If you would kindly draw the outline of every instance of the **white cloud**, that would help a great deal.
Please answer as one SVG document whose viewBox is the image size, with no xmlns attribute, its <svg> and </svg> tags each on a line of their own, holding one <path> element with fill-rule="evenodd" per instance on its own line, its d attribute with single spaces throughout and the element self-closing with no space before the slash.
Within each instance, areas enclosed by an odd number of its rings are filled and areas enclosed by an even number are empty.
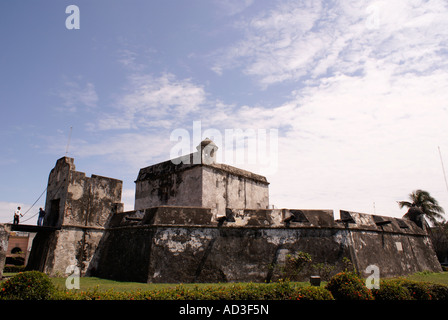
<svg viewBox="0 0 448 320">
<path fill-rule="evenodd" d="M 375 201 L 377 213 L 398 216 L 402 214 L 394 201 L 404 199 L 413 189 L 422 188 L 446 198 L 437 149 L 438 144 L 447 150 L 448 93 L 444 88 L 448 85 L 447 66 L 448 7 L 443 1 L 346 2 L 339 3 L 315 2 L 302 4 L 294 1 L 280 4 L 276 9 L 259 15 L 244 25 L 245 38 L 227 50 L 214 67 L 222 74 L 234 66 L 240 67 L 264 88 L 281 82 L 297 83 L 292 99 L 275 108 L 242 106 L 228 122 L 238 125 L 278 126 L 281 131 L 279 142 L 279 171 L 270 177 L 271 199 L 276 205 L 288 207 L 336 207 L 371 212 Z"/>
<path fill-rule="evenodd" d="M 122 64 L 125 67 L 131 70 L 140 70 L 142 67 L 142 65 L 136 63 L 137 58 L 138 54 L 136 52 L 129 49 L 120 49 L 118 53 L 118 62 Z"/>
<path fill-rule="evenodd" d="M 162 131 L 157 134 L 153 132 L 123 133 L 113 134 L 109 134 L 105 137 L 101 138 L 97 141 L 90 141 L 87 143 L 80 141 L 72 143 L 73 156 L 77 157 L 93 157 L 100 156 L 117 166 L 122 168 L 123 172 L 136 174 L 139 168 L 146 166 L 153 161 L 160 160 L 167 160 L 169 157 L 169 132 Z"/>
<path fill-rule="evenodd" d="M 128 79 L 128 84 L 124 93 L 117 100 L 115 113 L 103 114 L 97 123 L 89 123 L 89 129 L 109 130 L 114 129 L 129 129 L 166 127 L 182 120 L 186 116 L 198 111 L 200 106 L 205 102 L 206 98 L 205 91 L 202 86 L 196 85 L 189 79 L 178 80 L 173 74 L 164 74 L 159 77 L 155 77 L 151 75 L 132 74 Z"/>
<path fill-rule="evenodd" d="M 123 189 L 122 192 L 122 203 L 124 203 L 124 211 L 130 211 L 134 210 L 135 194 L 135 190 L 133 189 Z"/>
<path fill-rule="evenodd" d="M 224 12 L 228 15 L 234 15 L 240 13 L 249 7 L 254 3 L 254 0 L 214 0 L 213 2 L 220 10 L 220 12 Z"/>
<path fill-rule="evenodd" d="M 248 22 L 239 24 L 240 28 L 245 31 L 246 37 L 236 45 L 229 49 L 225 54 L 221 56 L 212 69 L 219 74 L 223 69 L 228 68 L 244 66 L 244 73 L 259 77 L 262 84 L 270 84 L 288 79 L 294 76 L 300 76 L 305 73 L 308 62 L 324 44 L 321 39 L 306 37 L 318 17 L 320 4 L 316 2 L 304 3 L 300 2 L 290 3 L 280 3 L 277 10 L 261 14 Z"/>
<path fill-rule="evenodd" d="M 120 104 L 145 115 L 150 116 L 155 113 L 160 117 L 177 115 L 181 116 L 196 110 L 200 104 L 204 102 L 205 96 L 203 88 L 195 85 L 189 80 L 178 81 L 173 74 L 165 74 L 158 78 L 146 75 L 133 75 L 131 78 L 131 85 L 132 91 L 121 100 Z"/>
<path fill-rule="evenodd" d="M 437 151 L 438 144 L 448 151 L 448 129 L 446 125 L 448 118 L 448 93 L 440 86 L 448 84 L 448 77 L 444 71 L 425 76 L 410 74 L 397 82 L 391 70 L 369 67 L 363 77 L 350 77 L 342 75 L 327 79 L 322 85 L 298 91 L 295 99 L 276 109 L 267 111 L 282 122 L 285 134 L 279 141 L 279 171 L 271 177 L 271 198 L 278 205 L 300 207 L 333 207 L 372 212 L 375 201 L 377 213 L 402 215 L 395 202 L 404 198 L 414 189 L 421 188 L 443 196 L 438 199 L 444 199 L 444 186 Z M 245 113 L 248 118 L 251 113 L 246 109 Z M 288 116 L 280 116 L 285 110 Z"/>
<path fill-rule="evenodd" d="M 434 65 L 440 63 L 447 64 L 439 57 L 439 50 L 446 45 L 446 38 L 448 34 L 447 7 L 443 1 L 394 1 L 390 2 L 355 1 L 336 3 L 314 1 L 310 2 L 289 1 L 280 3 L 276 9 L 252 18 L 249 22 L 239 24 L 245 35 L 244 39 L 228 49 L 226 53 L 220 56 L 211 69 L 220 74 L 235 66 L 242 67 L 245 73 L 254 77 L 264 87 L 288 80 L 292 81 L 310 77 L 315 78 L 338 72 L 348 74 L 362 71 L 366 62 L 371 59 L 378 59 L 397 64 L 397 71 L 432 71 Z M 373 20 L 377 23 L 376 29 L 368 26 L 373 14 L 379 16 Z"/>
<path fill-rule="evenodd" d="M 97 106 L 98 96 L 95 90 L 95 87 L 93 83 L 89 82 L 82 83 L 83 79 L 79 77 L 75 79 L 69 79 L 65 76 L 64 87 L 57 91 L 56 95 L 60 97 L 63 101 L 64 108 L 57 108 L 60 109 L 67 110 L 73 112 L 77 111 L 79 107 L 84 107 L 93 108 Z"/>
</svg>

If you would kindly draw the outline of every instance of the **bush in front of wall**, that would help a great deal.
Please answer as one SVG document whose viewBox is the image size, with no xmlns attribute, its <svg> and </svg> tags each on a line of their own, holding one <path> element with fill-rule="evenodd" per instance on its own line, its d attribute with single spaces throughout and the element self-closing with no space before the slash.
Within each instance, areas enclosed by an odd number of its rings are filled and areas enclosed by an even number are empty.
<svg viewBox="0 0 448 320">
<path fill-rule="evenodd" d="M 47 275 L 38 271 L 28 271 L 24 272 L 21 272 L 1 283 L 0 294 L 0 299 L 15 300 L 41 300 L 50 299 L 55 290 L 53 283 Z"/>
<path fill-rule="evenodd" d="M 357 274 L 353 272 L 340 272 L 331 278 L 326 287 L 332 294 L 336 300 L 372 300 L 374 299 L 371 292 L 365 285 L 361 278 Z"/>
</svg>

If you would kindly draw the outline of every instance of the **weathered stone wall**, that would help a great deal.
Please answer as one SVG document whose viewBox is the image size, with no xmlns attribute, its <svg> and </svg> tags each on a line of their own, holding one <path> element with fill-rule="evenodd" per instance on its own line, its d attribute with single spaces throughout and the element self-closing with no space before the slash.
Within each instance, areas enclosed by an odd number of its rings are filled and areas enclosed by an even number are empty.
<svg viewBox="0 0 448 320">
<path fill-rule="evenodd" d="M 382 217 L 347 212 L 342 220 L 334 221 L 332 210 L 261 210 L 227 209 L 227 221 L 215 222 L 211 209 L 162 207 L 141 211 L 126 212 L 115 216 L 102 241 L 101 248 L 88 274 L 100 277 L 130 281 L 153 282 L 207 282 L 246 281 L 263 282 L 277 279 L 287 254 L 294 254 L 301 250 L 311 254 L 314 263 L 326 263 L 335 266 L 335 272 L 343 268 L 345 257 L 351 260 L 356 268 L 362 273 L 369 264 L 377 264 L 383 277 L 402 275 L 422 270 L 441 271 L 427 235 L 412 222 L 394 218 L 387 218 L 390 223 L 385 223 Z"/>
<path fill-rule="evenodd" d="M 147 282 L 261 282 L 275 280 L 280 276 L 278 265 L 284 263 L 287 254 L 294 254 L 299 251 L 309 252 L 313 257 L 315 262 L 325 262 L 341 266 L 343 257 L 350 257 L 347 248 L 334 241 L 336 230 L 324 229 L 309 229 L 305 230 L 297 229 L 234 228 L 230 227 L 212 228 L 163 228 L 159 227 L 155 230 L 150 259 L 150 264 Z"/>
<path fill-rule="evenodd" d="M 269 196 L 268 185 L 261 183 L 257 181 L 246 180 L 245 188 L 246 198 L 246 208 L 253 209 L 265 209 L 269 208 Z M 249 197 L 246 195 L 252 195 Z M 231 208 L 237 208 L 236 206 Z"/>
<path fill-rule="evenodd" d="M 428 270 L 435 271 L 441 271 L 441 267 L 437 260 L 432 244 L 429 237 L 425 231 L 417 226 L 414 222 L 406 219 L 402 219 L 364 214 L 354 212 L 342 211 L 341 218 L 346 220 L 347 237 L 351 243 L 354 253 L 354 262 L 357 269 L 361 271 L 365 270 L 368 265 L 373 264 L 377 265 L 380 269 L 383 276 L 392 276 Z"/>
<path fill-rule="evenodd" d="M 220 216 L 225 215 L 226 208 L 241 208 L 264 209 L 268 208 L 269 204 L 269 195 L 268 184 L 243 175 L 239 175 L 231 171 L 224 171 L 213 166 L 204 166 L 202 174 L 203 183 L 202 186 L 202 193 L 203 197 L 202 202 L 203 207 L 216 209 L 216 214 Z"/>
<path fill-rule="evenodd" d="M 64 274 L 67 267 L 71 265 L 79 267 L 82 274 L 86 272 L 102 238 L 104 233 L 104 229 L 69 227 L 65 227 L 60 230 L 55 231 L 52 242 L 57 243 L 49 256 L 48 256 L 44 271 L 45 272 L 51 275 Z"/>
<path fill-rule="evenodd" d="M 53 231 L 45 232 L 39 231 L 36 235 L 33 240 L 32 248 L 30 254 L 26 268 L 26 270 L 36 270 L 52 274 L 53 267 L 54 263 L 55 254 L 54 253 L 58 244 L 57 237 L 57 231 Z"/>
<path fill-rule="evenodd" d="M 82 172 L 75 171 L 73 159 L 64 157 L 57 161 L 55 167 L 50 173 L 47 191 L 46 217 L 44 221 L 44 226 L 57 226 L 59 230 L 38 233 L 34 240 L 27 268 L 43 271 L 51 275 L 64 274 L 68 266 L 73 265 L 78 266 L 82 273 L 86 271 L 96 251 L 108 222 L 112 216 L 123 209 L 121 202 L 122 181 L 115 179 L 94 175 L 88 177 Z"/>
<path fill-rule="evenodd" d="M 104 227 L 109 219 L 111 211 L 118 210 L 115 208 L 121 201 L 122 181 L 110 178 L 93 175 L 88 179 L 83 172 L 72 172 L 71 179 L 68 189 L 68 194 L 65 206 L 63 225 L 85 226 L 98 227 Z"/>
<path fill-rule="evenodd" d="M 429 229 L 429 234 L 433 245 L 437 256 L 439 261 L 444 264 L 448 264 L 448 232 L 442 227 L 444 226 L 440 226 L 438 227 L 434 227 Z"/>
<path fill-rule="evenodd" d="M 268 183 L 265 177 L 224 164 L 215 163 L 216 152 L 213 152 L 213 156 L 201 154 L 197 152 L 188 155 L 140 169 L 136 182 L 135 211 L 164 205 L 177 206 L 191 206 L 211 208 L 214 215 L 224 215 L 226 208 L 237 208 L 266 209 L 269 205 L 269 198 Z M 206 152 L 207 148 L 201 151 Z"/>
<path fill-rule="evenodd" d="M 128 281 L 147 282 L 149 261 L 153 236 L 151 228 L 131 228 L 117 229 L 116 232 L 106 232 L 100 243 L 99 250 L 92 261 L 86 274 L 88 276 L 94 276 L 122 281 Z"/>
<path fill-rule="evenodd" d="M 0 224 L 0 280 L 3 276 L 3 270 L 5 265 L 7 250 L 8 249 L 9 235 L 7 228 L 2 224 Z"/>
<path fill-rule="evenodd" d="M 178 206 L 202 206 L 202 171 L 200 166 L 186 166 L 182 165 L 176 166 L 170 160 L 161 164 L 142 169 L 136 182 L 135 210 L 143 210 L 147 208 L 165 205 Z"/>
<path fill-rule="evenodd" d="M 55 166 L 50 172 L 48 181 L 46 202 L 45 207 L 46 215 L 44 219 L 44 225 L 57 227 L 61 226 L 65 211 L 64 205 L 67 199 L 67 191 L 71 177 L 71 173 L 75 172 L 74 158 L 63 157 L 58 159 Z"/>
</svg>

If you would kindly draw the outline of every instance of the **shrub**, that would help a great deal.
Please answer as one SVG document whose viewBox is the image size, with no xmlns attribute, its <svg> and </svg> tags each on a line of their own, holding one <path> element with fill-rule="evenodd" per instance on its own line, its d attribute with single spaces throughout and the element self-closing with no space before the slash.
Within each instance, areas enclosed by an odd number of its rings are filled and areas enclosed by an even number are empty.
<svg viewBox="0 0 448 320">
<path fill-rule="evenodd" d="M 269 284 L 239 283 L 229 285 L 211 286 L 192 286 L 178 285 L 174 287 L 157 290 L 122 292 L 112 290 L 103 291 L 96 288 L 85 291 L 77 290 L 61 290 L 52 295 L 52 299 L 59 300 L 334 300 L 330 292 L 322 287 L 298 287 L 293 285 L 287 281 L 283 281 Z"/>
<path fill-rule="evenodd" d="M 381 281 L 379 289 L 372 289 L 372 293 L 376 301 L 377 300 L 385 301 L 388 300 L 411 300 L 412 296 L 407 288 L 395 282 L 389 281 Z"/>
<path fill-rule="evenodd" d="M 4 273 L 14 273 L 23 272 L 25 268 L 25 266 L 23 265 L 6 265 L 3 270 Z"/>
<path fill-rule="evenodd" d="M 356 273 L 352 272 L 341 272 L 332 277 L 327 284 L 326 289 L 328 289 L 336 300 L 373 300 L 373 297 L 370 291 L 365 285 L 361 279 Z"/>
<path fill-rule="evenodd" d="M 312 268 L 315 273 L 316 271 L 323 281 L 327 281 L 331 278 L 330 276 L 333 271 L 336 267 L 337 266 L 326 264 L 328 263 L 317 263 L 312 265 Z"/>
<path fill-rule="evenodd" d="M 49 299 L 55 291 L 55 288 L 49 277 L 44 273 L 36 271 L 26 271 L 18 274 L 5 281 L 1 284 L 0 295 L 0 299 L 19 300 L 40 300 Z"/>
<path fill-rule="evenodd" d="M 310 264 L 312 261 L 311 255 L 305 252 L 299 251 L 295 255 L 290 254 L 286 255 L 285 265 L 281 268 L 282 274 L 283 279 L 295 280 L 300 280 L 300 274 L 306 266 Z"/>
<path fill-rule="evenodd" d="M 355 272 L 357 271 L 354 265 L 351 260 L 347 257 L 343 257 L 342 261 L 344 269 L 342 270 L 345 272 Z"/>
<path fill-rule="evenodd" d="M 330 291 L 322 287 L 308 286 L 306 287 L 301 287 L 296 289 L 291 296 L 291 299 L 300 300 L 334 300 L 333 296 Z"/>
<path fill-rule="evenodd" d="M 404 287 L 407 287 L 411 294 L 414 299 L 419 300 L 431 300 L 432 298 L 429 286 L 429 284 L 422 282 L 412 282 L 414 283 L 410 283 Z"/>
<path fill-rule="evenodd" d="M 430 284 L 429 287 L 430 293 L 432 297 L 432 300 L 448 300 L 448 287 L 447 285 L 435 284 Z"/>
<path fill-rule="evenodd" d="M 394 280 L 390 280 L 390 282 L 395 283 L 399 285 L 408 289 L 412 299 L 419 300 L 431 300 L 432 298 L 430 287 L 431 283 L 421 282 L 405 279 L 396 279 Z"/>
</svg>

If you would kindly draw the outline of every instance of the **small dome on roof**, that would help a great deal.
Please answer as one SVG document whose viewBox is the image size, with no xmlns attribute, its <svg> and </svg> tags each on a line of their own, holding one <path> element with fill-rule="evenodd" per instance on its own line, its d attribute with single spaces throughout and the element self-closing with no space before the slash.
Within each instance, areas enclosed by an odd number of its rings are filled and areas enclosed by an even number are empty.
<svg viewBox="0 0 448 320">
<path fill-rule="evenodd" d="M 196 147 L 198 151 L 201 155 L 201 162 L 204 164 L 211 164 L 216 162 L 216 152 L 218 148 L 214 142 L 210 139 L 206 138 Z"/>
<path fill-rule="evenodd" d="M 207 137 L 196 147 L 198 151 L 199 151 L 209 145 L 215 149 L 219 149 L 218 148 L 214 142 L 210 139 Z"/>
</svg>

